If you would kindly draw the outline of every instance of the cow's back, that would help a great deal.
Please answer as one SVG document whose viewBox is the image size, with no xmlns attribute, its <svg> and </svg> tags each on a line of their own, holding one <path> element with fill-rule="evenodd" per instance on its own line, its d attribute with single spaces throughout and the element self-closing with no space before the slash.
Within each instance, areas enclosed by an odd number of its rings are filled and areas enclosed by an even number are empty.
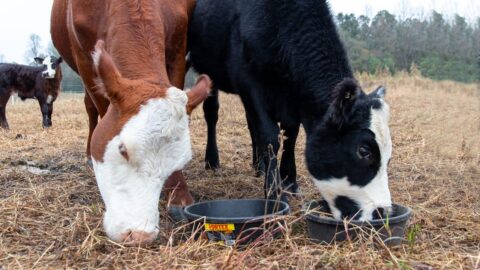
<svg viewBox="0 0 480 270">
<path fill-rule="evenodd" d="M 5 91 L 4 89 L 12 84 L 15 79 L 16 76 L 15 75 L 12 71 L 12 64 L 0 63 L 0 87 L 2 92 Z"/>
<path fill-rule="evenodd" d="M 2 63 L 4 64 L 0 64 L 0 86 L 3 92 L 7 90 L 18 91 L 23 93 L 21 95 L 28 97 L 33 97 L 33 93 L 35 89 L 35 87 L 39 86 L 43 83 L 44 79 L 42 78 L 40 73 L 42 69 L 41 67 L 36 67 L 14 64 Z"/>
<path fill-rule="evenodd" d="M 283 1 L 267 0 L 226 0 L 198 0 L 190 23 L 189 34 L 189 47 L 193 66 L 198 72 L 209 74 L 217 88 L 230 93 L 238 93 L 241 97 L 254 95 L 251 91 L 259 92 L 254 94 L 264 97 L 270 102 L 264 104 L 265 109 L 270 112 L 270 117 L 284 123 L 295 123 L 299 121 L 299 116 L 297 111 L 299 96 L 294 87 L 292 79 L 288 72 L 289 64 L 284 57 L 281 45 L 287 42 L 278 36 L 281 16 L 275 14 L 276 10 L 271 8 Z M 253 83 L 256 86 L 254 90 L 250 87 Z"/>
<path fill-rule="evenodd" d="M 258 80 L 270 85 L 276 84 L 275 90 L 279 93 L 283 91 L 281 86 L 286 86 L 287 81 L 283 80 L 285 76 L 287 67 L 282 50 L 283 37 L 279 36 L 279 29 L 282 19 L 289 19 L 275 14 L 277 10 L 285 12 L 285 8 L 276 6 L 283 1 L 233 0 L 220 1 L 198 0 L 189 27 L 189 47 L 194 68 L 199 72 L 209 74 L 213 79 L 216 87 L 228 92 L 236 92 L 235 81 L 240 79 L 236 76 L 247 71 Z M 271 82 L 269 78 L 276 78 Z"/>
<path fill-rule="evenodd" d="M 298 119 L 299 106 L 310 115 L 323 114 L 326 110 L 335 85 L 344 78 L 353 76 L 346 53 L 340 39 L 326 0 L 198 0 L 190 23 L 189 44 L 193 66 L 199 72 L 209 74 L 217 88 L 242 95 L 250 94 L 248 89 L 254 85 L 256 90 L 269 100 L 265 105 L 275 119 Z"/>
<path fill-rule="evenodd" d="M 236 50 L 235 46 L 231 46 L 235 41 L 239 41 L 238 20 L 235 0 L 225 0 L 222 5 L 218 5 L 211 1 L 197 1 L 189 26 L 188 42 L 194 68 L 200 73 L 209 73 L 211 77 L 215 78 L 215 82 L 216 87 L 226 91 L 232 91 L 227 65 L 232 57 L 232 50 Z"/>
</svg>

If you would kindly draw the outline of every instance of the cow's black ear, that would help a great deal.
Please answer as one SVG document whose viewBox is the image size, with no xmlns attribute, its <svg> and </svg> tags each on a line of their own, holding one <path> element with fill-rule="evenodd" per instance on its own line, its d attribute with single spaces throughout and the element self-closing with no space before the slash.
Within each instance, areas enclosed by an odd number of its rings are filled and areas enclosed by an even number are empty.
<svg viewBox="0 0 480 270">
<path fill-rule="evenodd" d="M 59 64 L 63 62 L 63 58 L 61 57 L 60 56 L 57 60 L 58 65 Z"/>
<path fill-rule="evenodd" d="M 44 58 L 40 57 L 35 57 L 34 59 L 36 63 L 40 65 L 43 64 Z"/>
<path fill-rule="evenodd" d="M 357 82 L 353 79 L 347 78 L 349 79 L 345 79 L 336 86 L 333 92 L 333 101 L 330 106 L 329 113 L 329 122 L 340 130 L 347 120 L 348 116 L 354 105 L 357 99 L 360 94 L 360 88 Z"/>
</svg>

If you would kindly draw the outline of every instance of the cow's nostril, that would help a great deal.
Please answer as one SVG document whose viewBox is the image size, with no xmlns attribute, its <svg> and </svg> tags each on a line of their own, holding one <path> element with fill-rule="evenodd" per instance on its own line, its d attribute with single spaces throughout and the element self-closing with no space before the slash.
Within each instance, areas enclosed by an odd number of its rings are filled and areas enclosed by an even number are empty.
<svg viewBox="0 0 480 270">
<path fill-rule="evenodd" d="M 149 233 L 150 232 L 138 231 L 129 231 L 129 232 L 122 234 L 123 241 L 122 242 L 126 245 L 132 246 L 137 245 L 141 245 L 148 244 L 152 242 L 156 239 L 157 233 L 153 232 Z"/>
<path fill-rule="evenodd" d="M 380 208 L 376 208 L 373 213 L 372 216 L 373 219 L 384 219 L 388 216 L 391 216 L 393 213 L 393 208 L 391 207 L 378 207 Z"/>
<path fill-rule="evenodd" d="M 373 213 L 372 216 L 373 219 L 380 219 L 384 218 L 386 213 L 384 208 L 380 207 L 381 208 L 376 208 Z"/>
</svg>

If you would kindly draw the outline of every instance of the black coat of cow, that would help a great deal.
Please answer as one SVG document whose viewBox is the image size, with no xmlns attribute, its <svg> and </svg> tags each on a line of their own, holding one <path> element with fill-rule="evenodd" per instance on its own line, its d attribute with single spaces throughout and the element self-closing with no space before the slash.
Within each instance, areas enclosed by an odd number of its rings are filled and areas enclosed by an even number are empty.
<svg viewBox="0 0 480 270">
<path fill-rule="evenodd" d="M 340 137 L 359 128 L 369 127 L 369 109 L 373 106 L 382 106 L 378 100 L 383 94 L 383 88 L 371 95 L 366 95 L 357 84 L 328 6 L 326 0 L 198 0 L 189 27 L 189 46 L 191 63 L 198 72 L 210 75 L 216 88 L 240 96 L 246 111 L 247 120 L 252 139 L 254 163 L 260 171 L 265 172 L 265 191 L 267 197 L 276 198 L 281 190 L 280 186 L 293 193 L 297 192 L 296 171 L 294 156 L 295 144 L 300 125 L 305 128 L 307 136 L 307 162 L 310 173 L 314 176 L 321 175 L 323 179 L 356 173 L 367 182 L 378 170 L 380 161 L 376 160 L 369 166 L 358 165 L 347 156 L 340 153 L 330 160 L 319 160 L 316 156 L 324 152 L 339 151 L 336 144 L 324 145 L 318 142 L 318 131 L 327 130 L 325 136 Z M 215 135 L 215 127 L 218 116 L 218 96 L 214 94 L 208 98 L 204 104 L 205 117 L 208 125 L 208 139 L 206 161 L 208 167 L 218 168 L 219 164 Z M 271 154 L 276 154 L 279 148 L 279 129 L 285 130 L 284 151 L 280 168 L 280 178 L 276 170 L 278 161 Z M 344 168 L 351 165 L 354 170 Z M 282 185 L 277 184 L 281 179 Z"/>
<path fill-rule="evenodd" d="M 35 58 L 35 61 L 41 66 L 32 66 L 4 63 L 0 63 L 0 127 L 8 129 L 9 127 L 6 117 L 6 105 L 12 93 L 17 93 L 22 100 L 29 99 L 36 99 L 39 103 L 42 114 L 42 123 L 43 127 L 50 127 L 52 124 L 51 118 L 53 110 L 53 103 L 57 97 L 60 91 L 60 85 L 62 77 L 60 66 L 62 58 L 47 57 L 46 59 L 40 58 Z"/>
</svg>

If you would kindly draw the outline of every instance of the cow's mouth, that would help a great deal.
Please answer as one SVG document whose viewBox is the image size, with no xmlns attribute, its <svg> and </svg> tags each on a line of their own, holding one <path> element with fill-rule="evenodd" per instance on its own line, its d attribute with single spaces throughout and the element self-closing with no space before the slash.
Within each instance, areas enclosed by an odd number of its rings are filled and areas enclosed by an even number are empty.
<svg viewBox="0 0 480 270">
<path fill-rule="evenodd" d="M 53 75 L 48 74 L 50 73 L 42 73 L 42 77 L 48 79 L 52 79 L 56 77 Z"/>
<path fill-rule="evenodd" d="M 52 126 L 52 122 L 50 118 L 48 117 L 44 117 L 43 121 L 42 125 L 43 123 L 43 128 L 48 128 Z"/>
</svg>

